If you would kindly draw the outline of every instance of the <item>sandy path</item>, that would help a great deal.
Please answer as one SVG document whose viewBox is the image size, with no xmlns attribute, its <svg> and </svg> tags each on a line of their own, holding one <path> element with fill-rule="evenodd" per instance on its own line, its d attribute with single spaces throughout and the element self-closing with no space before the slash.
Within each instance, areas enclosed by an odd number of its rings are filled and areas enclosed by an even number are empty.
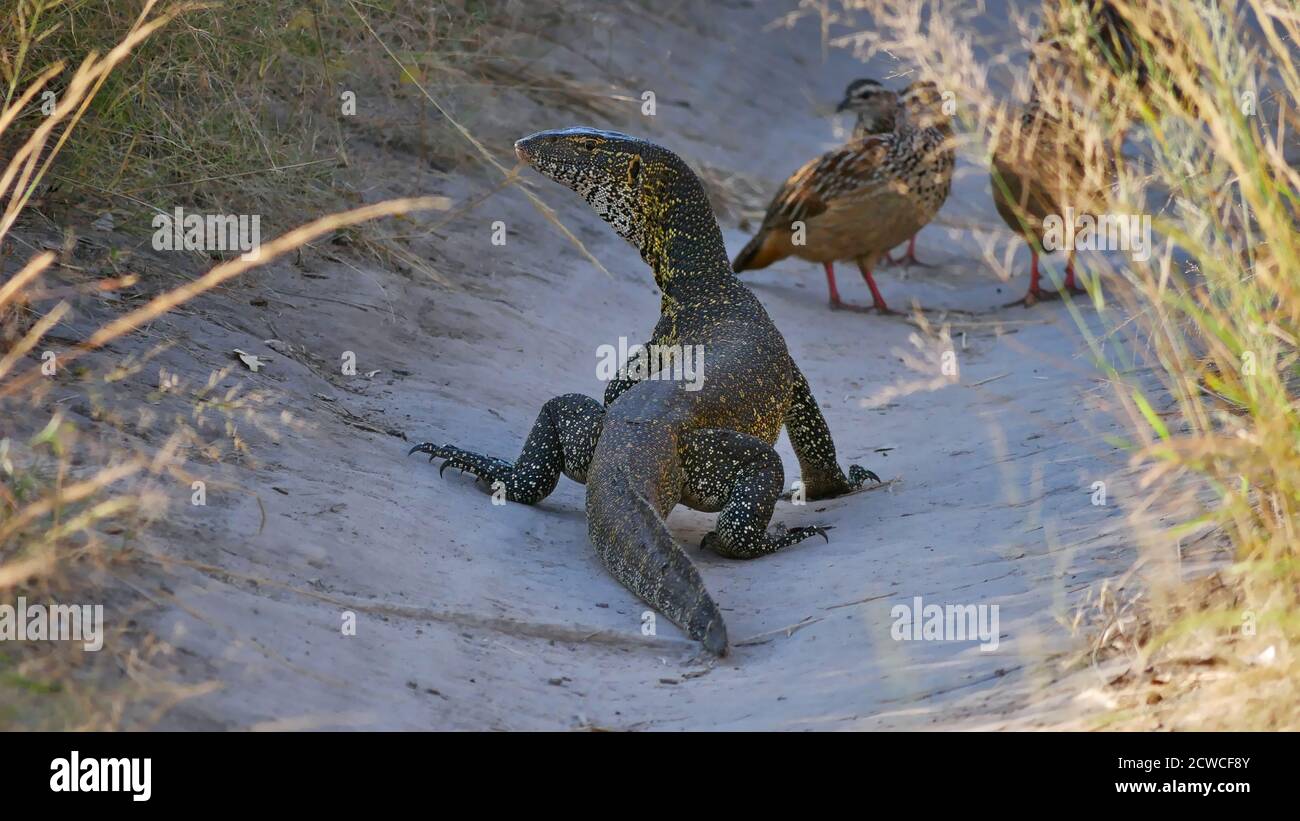
<svg viewBox="0 0 1300 821">
<path fill-rule="evenodd" d="M 224 352 L 275 337 L 317 358 L 276 357 L 265 373 L 232 376 L 270 387 L 312 426 L 257 445 L 260 468 L 232 468 L 229 477 L 262 501 L 241 493 L 211 492 L 208 508 L 183 511 L 166 551 L 231 573 L 184 572 L 167 582 L 175 601 L 153 625 L 182 650 L 177 660 L 187 678 L 221 680 L 220 692 L 184 704 L 165 720 L 171 727 L 570 728 L 871 728 L 963 726 L 1029 710 L 1068 638 L 1053 620 L 1084 585 L 1127 564 L 1112 507 L 1091 506 L 1088 488 L 1119 465 L 1093 433 L 1087 396 L 1097 390 L 1072 321 L 1060 305 L 997 310 L 1026 283 L 999 286 L 967 235 L 932 227 L 923 232 L 919 254 L 940 267 L 879 277 L 891 300 L 983 312 L 954 329 L 960 380 L 940 390 L 901 395 L 882 407 L 861 406 L 887 386 L 923 378 L 899 360 L 915 329 L 902 320 L 827 311 L 822 274 L 812 265 L 787 261 L 751 279 L 820 399 L 845 463 L 858 461 L 895 484 L 804 508 L 781 502 L 776 521 L 834 525 L 832 537 L 743 564 L 693 552 L 739 646 L 716 665 L 662 618 L 655 637 L 641 636 L 642 605 L 603 572 L 586 540 L 581 487 L 567 481 L 539 507 L 496 506 L 468 480 L 403 455 L 413 441 L 447 441 L 513 459 L 543 402 L 563 392 L 602 393 L 594 374 L 597 346 L 645 339 L 657 315 L 658 298 L 638 257 L 571 195 L 531 174 L 538 192 L 613 272 L 612 280 L 584 260 L 514 189 L 497 195 L 426 242 L 427 258 L 456 288 L 444 289 L 419 275 L 321 262 L 270 269 L 259 282 L 284 301 L 250 314 L 245 299 L 211 300 L 203 307 L 222 321 L 194 327 L 173 366 L 197 374 L 225 364 Z M 557 50 L 543 62 L 581 74 L 603 67 L 634 99 L 647 87 L 658 95 L 658 115 L 598 123 L 657 138 L 692 160 L 759 177 L 771 183 L 835 141 L 831 121 L 817 116 L 855 75 L 886 73 L 833 52 L 824 64 L 815 24 L 762 32 L 786 4 L 719 4 L 704 33 L 629 8 L 618 26 L 558 33 L 560 41 L 601 43 L 584 58 Z M 916 596 L 929 603 L 1000 605 L 998 651 L 982 652 L 972 642 L 895 642 L 889 608 Z M 394 156 L 373 197 L 437 191 L 462 202 L 495 182 L 485 173 L 447 179 L 407 156 Z M 501 130 L 490 141 L 503 155 L 513 135 L 593 119 L 512 97 L 500 100 Z M 967 166 L 943 219 L 993 225 L 985 175 Z M 679 508 L 670 523 L 681 542 L 696 545 L 713 518 Z M 870 301 L 861 279 L 845 265 L 840 286 L 847 300 Z M 372 379 L 336 375 L 341 352 L 356 351 L 358 372 L 381 371 Z M 339 634 L 344 610 L 357 613 L 357 636 Z M 489 243 L 496 219 L 510 229 L 504 248 Z M 733 252 L 747 237 L 732 223 L 723 226 Z M 345 424 L 343 411 L 395 436 Z M 779 446 L 792 479 L 796 465 L 784 436 Z"/>
</svg>

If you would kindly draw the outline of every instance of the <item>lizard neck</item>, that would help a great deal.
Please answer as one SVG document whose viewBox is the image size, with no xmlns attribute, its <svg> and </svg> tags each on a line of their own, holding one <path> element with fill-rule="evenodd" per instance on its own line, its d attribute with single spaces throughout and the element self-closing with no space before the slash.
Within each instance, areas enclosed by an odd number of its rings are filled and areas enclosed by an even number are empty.
<svg viewBox="0 0 1300 821">
<path fill-rule="evenodd" d="M 657 285 L 664 295 L 666 304 L 686 301 L 695 295 L 717 287 L 718 282 L 732 277 L 723 239 L 704 189 L 696 177 L 677 176 L 648 190 L 643 201 L 647 217 L 640 250 L 642 257 L 651 268 Z"/>
</svg>

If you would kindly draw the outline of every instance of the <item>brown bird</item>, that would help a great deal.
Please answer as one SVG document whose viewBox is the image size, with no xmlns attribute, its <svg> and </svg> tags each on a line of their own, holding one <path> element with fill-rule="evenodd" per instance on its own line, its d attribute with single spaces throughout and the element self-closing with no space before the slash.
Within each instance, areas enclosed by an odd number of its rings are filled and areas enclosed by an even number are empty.
<svg viewBox="0 0 1300 821">
<path fill-rule="evenodd" d="M 837 113 L 849 111 L 856 113 L 857 117 L 852 136 L 856 140 L 870 135 L 892 132 L 903 115 L 899 96 L 873 79 L 860 79 L 852 82 L 846 89 L 844 98 L 836 109 Z M 909 239 L 907 251 L 902 258 L 896 259 L 889 255 L 884 258 L 887 263 L 896 265 L 929 267 L 918 259 L 915 254 L 916 234 Z"/>
<path fill-rule="evenodd" d="M 1065 96 L 1053 92 L 1060 46 L 1053 41 L 1040 41 L 1030 62 L 1033 87 L 1028 105 L 1019 113 L 996 124 L 992 138 L 992 164 L 990 178 L 996 209 L 1010 228 L 1025 239 L 1031 253 L 1031 281 L 1025 297 L 1015 303 L 1029 306 L 1040 300 L 1060 296 L 1040 287 L 1039 255 L 1056 250 L 1044 246 L 1048 218 L 1064 221 L 1095 212 L 1104 204 L 1114 173 L 1113 159 L 1100 139 L 1089 139 Z M 1076 283 L 1073 250 L 1069 250 L 1064 289 L 1072 293 L 1083 293 Z"/>
<path fill-rule="evenodd" d="M 873 308 L 883 313 L 891 313 L 872 276 L 872 268 L 893 248 L 913 236 L 936 215 L 949 194 L 955 158 L 950 119 L 944 111 L 936 84 L 926 81 L 910 84 L 900 97 L 901 116 L 892 132 L 864 135 L 807 163 L 788 179 L 771 202 L 759 231 L 734 259 L 733 271 L 758 270 L 791 256 L 822 263 L 826 272 L 831 308 L 851 307 L 841 301 L 834 277 L 833 262 L 841 260 L 855 260 L 873 296 Z"/>
</svg>

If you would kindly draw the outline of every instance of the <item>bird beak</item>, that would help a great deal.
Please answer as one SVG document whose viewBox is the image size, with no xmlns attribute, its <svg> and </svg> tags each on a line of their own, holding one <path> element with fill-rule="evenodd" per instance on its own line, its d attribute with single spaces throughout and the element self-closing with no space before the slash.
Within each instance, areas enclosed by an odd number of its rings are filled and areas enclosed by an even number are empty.
<svg viewBox="0 0 1300 821">
<path fill-rule="evenodd" d="M 849 109 L 851 102 L 849 98 L 846 98 L 840 102 L 835 109 L 836 113 L 841 113 Z"/>
</svg>

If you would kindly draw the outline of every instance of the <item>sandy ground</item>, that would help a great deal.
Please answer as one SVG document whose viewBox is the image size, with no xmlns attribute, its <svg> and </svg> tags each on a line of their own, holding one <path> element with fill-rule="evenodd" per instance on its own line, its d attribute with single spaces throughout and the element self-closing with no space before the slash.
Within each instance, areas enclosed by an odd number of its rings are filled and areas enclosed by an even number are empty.
<svg viewBox="0 0 1300 821">
<path fill-rule="evenodd" d="M 964 226 L 997 227 L 985 173 L 965 162 L 941 224 L 923 231 L 918 254 L 936 268 L 882 271 L 878 281 L 891 301 L 975 312 L 947 316 L 960 368 L 957 380 L 937 390 L 902 392 L 882 403 L 887 388 L 937 377 L 903 362 L 917 328 L 902 319 L 827 310 L 823 276 L 813 265 L 790 260 L 750 278 L 819 397 L 844 463 L 861 463 L 888 480 L 889 486 L 803 507 L 780 503 L 775 522 L 834 525 L 833 535 L 748 563 L 691 551 L 727 617 L 735 651 L 714 662 L 663 618 L 654 637 L 641 634 L 643 605 L 604 573 L 586 539 L 582 487 L 566 480 L 544 504 L 496 506 L 470 479 L 405 456 L 412 443 L 433 439 L 513 459 L 544 401 L 564 392 L 603 393 L 594 373 L 598 346 L 647 337 L 659 307 L 648 269 L 578 198 L 529 172 L 534 188 L 613 274 L 590 265 L 513 187 L 500 191 L 415 244 L 452 288 L 419 273 L 331 262 L 316 254 L 270 268 L 165 325 L 182 339 L 165 362 L 194 379 L 226 364 L 234 347 L 269 356 L 263 372 L 235 371 L 224 384 L 261 387 L 307 423 L 272 440 L 250 432 L 257 464 L 215 469 L 206 507 L 179 506 L 159 552 L 219 569 L 175 569 L 148 588 L 163 606 L 149 625 L 179 649 L 175 661 L 186 680 L 221 682 L 218 692 L 183 703 L 163 719 L 166 728 L 865 729 L 1036 726 L 1082 708 L 1055 662 L 1075 645 L 1060 623 L 1084 587 L 1131 564 L 1116 506 L 1090 504 L 1091 483 L 1116 477 L 1123 460 L 1098 438 L 1106 423 L 1093 410 L 1099 390 L 1074 321 L 1060 304 L 1000 309 L 1024 290 L 1026 277 L 1001 284 Z M 598 120 L 506 91 L 485 101 L 500 127 L 485 137 L 508 166 L 510 140 L 536 130 L 585 122 L 653 137 L 691 160 L 775 185 L 807 158 L 835 144 L 845 125 L 825 116 L 850 78 L 890 74 L 885 62 L 864 67 L 839 50 L 824 57 L 816 22 L 768 28 L 792 4 L 726 2 L 696 16 L 688 2 L 661 16 L 630 5 L 554 33 L 555 46 L 538 64 L 613 81 L 629 96 L 625 116 Z M 918 596 L 928 603 L 1000 606 L 1000 646 L 983 653 L 974 642 L 893 641 L 891 608 Z M 464 204 L 498 182 L 492 172 L 439 175 L 415 156 L 391 150 L 367 198 L 437 193 Z M 681 543 L 697 545 L 714 517 L 678 508 L 669 523 Z M 852 266 L 841 266 L 841 293 L 861 305 L 871 298 Z M 732 218 L 722 226 L 732 253 L 748 238 Z M 657 115 L 640 115 L 640 93 L 657 93 Z M 358 377 L 338 373 L 344 351 L 356 353 Z M 784 437 L 778 446 L 793 480 L 798 467 Z M 357 615 L 356 636 L 341 634 L 345 611 Z M 490 243 L 498 219 L 508 226 L 505 246 Z"/>
</svg>

